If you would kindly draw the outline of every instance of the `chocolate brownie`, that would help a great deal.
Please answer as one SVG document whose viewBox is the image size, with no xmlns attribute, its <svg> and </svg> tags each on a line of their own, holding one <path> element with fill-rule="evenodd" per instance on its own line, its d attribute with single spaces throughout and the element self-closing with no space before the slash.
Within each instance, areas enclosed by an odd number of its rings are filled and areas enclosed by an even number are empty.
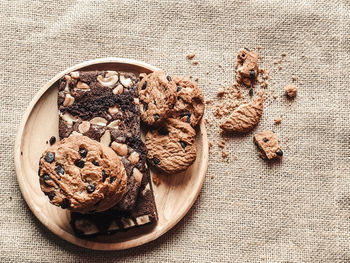
<svg viewBox="0 0 350 263">
<path fill-rule="evenodd" d="M 74 134 L 82 134 L 109 146 L 121 157 L 128 176 L 127 191 L 123 198 L 113 210 L 114 213 L 118 213 L 137 214 L 140 210 L 134 211 L 140 206 L 135 204 L 138 199 L 139 188 L 142 187 L 143 180 L 148 180 L 147 174 L 146 161 L 147 150 L 140 138 L 140 116 L 137 86 L 139 79 L 135 74 L 127 72 L 105 71 L 88 71 L 86 72 L 72 72 L 61 79 L 59 85 L 58 103 L 59 111 L 59 132 L 60 138 L 64 138 Z M 148 215 L 153 218 L 157 218 L 157 213 L 155 207 L 153 193 L 152 191 L 152 198 L 148 199 L 141 205 L 154 208 Z"/>
</svg>

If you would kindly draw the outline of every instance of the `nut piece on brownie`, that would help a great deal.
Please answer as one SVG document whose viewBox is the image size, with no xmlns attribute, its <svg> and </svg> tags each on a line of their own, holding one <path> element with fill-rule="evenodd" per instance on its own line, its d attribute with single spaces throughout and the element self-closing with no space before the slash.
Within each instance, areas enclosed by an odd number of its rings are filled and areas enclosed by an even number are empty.
<svg viewBox="0 0 350 263">
<path fill-rule="evenodd" d="M 245 48 L 246 49 L 241 49 L 238 53 L 236 63 L 236 79 L 238 83 L 243 84 L 248 87 L 255 83 L 257 79 L 259 73 L 258 62 L 258 53 L 249 50 Z"/>
<path fill-rule="evenodd" d="M 269 130 L 265 130 L 263 131 L 258 133 L 254 135 L 254 141 L 257 145 L 263 152 L 268 159 L 272 159 L 274 158 L 283 156 L 283 153 L 279 145 L 279 140 L 274 132 L 273 132 Z"/>
<path fill-rule="evenodd" d="M 242 133 L 247 132 L 253 129 L 259 122 L 262 115 L 263 109 L 263 101 L 261 97 L 259 97 L 246 104 L 243 104 L 236 108 L 228 118 L 221 123 L 220 127 L 224 132 L 231 133 Z"/>
<path fill-rule="evenodd" d="M 88 213 L 104 211 L 116 205 L 121 199 L 125 193 L 127 188 L 127 178 L 125 169 L 121 159 L 116 155 L 112 149 L 100 143 L 85 136 L 79 135 L 72 135 L 48 148 L 43 154 L 39 164 L 39 173 L 41 190 L 47 195 L 51 203 L 62 208 L 81 213 Z"/>
</svg>

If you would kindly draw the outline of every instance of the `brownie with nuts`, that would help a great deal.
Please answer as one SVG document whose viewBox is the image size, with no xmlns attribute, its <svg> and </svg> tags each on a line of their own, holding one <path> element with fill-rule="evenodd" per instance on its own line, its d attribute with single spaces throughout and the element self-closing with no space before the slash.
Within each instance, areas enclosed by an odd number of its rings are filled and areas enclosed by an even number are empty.
<svg viewBox="0 0 350 263">
<path fill-rule="evenodd" d="M 127 188 L 127 192 L 117 206 L 113 208 L 113 213 L 117 215 L 135 215 L 139 216 L 138 203 L 142 202 L 142 206 L 152 207 L 155 208 L 146 215 L 157 219 L 157 215 L 154 202 L 153 191 L 151 197 L 144 201 L 139 196 L 140 189 L 145 188 L 145 182 L 150 180 L 147 175 L 146 160 L 147 151 L 143 143 L 140 138 L 141 133 L 140 128 L 140 115 L 137 88 L 139 79 L 135 74 L 127 72 L 105 71 L 83 71 L 81 72 L 72 72 L 64 76 L 59 83 L 58 101 L 59 117 L 59 135 L 61 139 L 74 134 L 76 135 L 81 134 L 100 142 L 105 145 L 110 147 L 121 157 L 128 176 Z"/>
</svg>

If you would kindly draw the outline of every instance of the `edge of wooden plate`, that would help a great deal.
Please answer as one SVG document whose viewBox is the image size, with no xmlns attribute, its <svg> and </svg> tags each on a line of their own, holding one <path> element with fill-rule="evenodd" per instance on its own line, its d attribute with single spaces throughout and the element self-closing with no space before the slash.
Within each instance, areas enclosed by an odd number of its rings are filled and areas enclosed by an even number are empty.
<svg viewBox="0 0 350 263">
<path fill-rule="evenodd" d="M 109 57 L 87 61 L 73 66 L 61 72 L 54 77 L 46 84 L 39 91 L 34 97 L 27 108 L 23 116 L 17 131 L 15 142 L 14 160 L 17 178 L 22 194 L 26 202 L 33 213 L 39 220 L 43 224 L 51 231 L 63 239 L 78 246 L 96 250 L 122 250 L 142 245 L 152 241 L 164 234 L 176 225 L 187 213 L 193 205 L 199 194 L 205 179 L 205 177 L 208 165 L 208 156 L 209 152 L 208 147 L 202 147 L 204 161 L 203 159 L 201 162 L 202 164 L 198 173 L 198 177 L 200 177 L 200 184 L 198 189 L 189 205 L 184 209 L 178 218 L 166 227 L 156 232 L 150 232 L 134 239 L 115 243 L 105 243 L 82 239 L 77 237 L 70 233 L 63 230 L 56 225 L 51 223 L 50 220 L 34 207 L 35 206 L 30 197 L 30 191 L 25 186 L 24 177 L 22 177 L 21 158 L 21 154 L 22 136 L 29 116 L 36 104 L 45 92 L 58 80 L 63 76 L 68 73 L 79 69 L 98 64 L 112 63 L 127 64 L 134 66 L 145 68 L 151 71 L 159 70 L 158 68 L 146 63 L 131 59 Z M 203 120 L 201 121 L 199 131 L 202 137 L 203 145 L 207 145 L 207 134 Z"/>
</svg>

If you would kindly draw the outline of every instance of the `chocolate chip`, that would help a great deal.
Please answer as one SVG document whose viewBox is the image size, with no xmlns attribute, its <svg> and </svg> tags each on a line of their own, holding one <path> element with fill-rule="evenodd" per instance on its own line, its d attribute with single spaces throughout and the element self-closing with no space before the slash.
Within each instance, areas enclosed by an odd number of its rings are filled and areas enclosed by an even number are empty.
<svg viewBox="0 0 350 263">
<path fill-rule="evenodd" d="M 158 130 L 158 134 L 161 135 L 168 135 L 169 133 L 168 129 L 166 127 L 162 127 Z"/>
<path fill-rule="evenodd" d="M 113 183 L 116 179 L 116 177 L 111 177 L 110 179 L 110 183 Z"/>
<path fill-rule="evenodd" d="M 155 99 L 154 101 L 154 105 L 157 105 L 157 103 Z"/>
<path fill-rule="evenodd" d="M 170 108 L 173 109 L 174 109 L 175 105 L 176 104 L 172 104 Z"/>
<path fill-rule="evenodd" d="M 187 143 L 183 141 L 180 141 L 180 143 L 183 149 L 185 149 L 187 145 Z"/>
<path fill-rule="evenodd" d="M 157 121 L 159 120 L 160 116 L 157 114 L 154 115 L 154 120 Z"/>
<path fill-rule="evenodd" d="M 86 163 L 82 160 L 76 160 L 75 163 L 76 166 L 80 168 L 83 168 L 85 164 Z"/>
<path fill-rule="evenodd" d="M 107 175 L 103 169 L 102 174 L 102 180 L 104 183 L 107 177 Z"/>
<path fill-rule="evenodd" d="M 177 91 L 178 93 L 181 89 L 181 87 L 179 86 L 177 86 Z"/>
<path fill-rule="evenodd" d="M 263 140 L 265 143 L 269 141 L 267 138 L 263 138 Z"/>
<path fill-rule="evenodd" d="M 182 99 L 179 95 L 177 98 L 177 100 L 181 100 Z"/>
<path fill-rule="evenodd" d="M 143 110 L 146 111 L 148 110 L 148 104 L 147 103 L 143 103 Z"/>
<path fill-rule="evenodd" d="M 249 75 L 250 79 L 255 79 L 255 77 L 256 75 L 254 70 L 251 70 Z"/>
<path fill-rule="evenodd" d="M 253 89 L 250 89 L 249 91 L 249 95 L 252 96 L 253 96 Z"/>
<path fill-rule="evenodd" d="M 61 204 L 61 208 L 64 209 L 65 209 L 70 207 L 70 202 L 66 197 Z"/>
<path fill-rule="evenodd" d="M 56 142 L 56 137 L 54 136 L 52 136 L 49 141 L 51 146 L 52 145 Z"/>
<path fill-rule="evenodd" d="M 172 81 L 172 78 L 169 76 L 166 77 L 168 81 Z"/>
<path fill-rule="evenodd" d="M 188 116 L 186 121 L 188 122 L 186 123 L 190 123 L 191 121 L 191 115 Z"/>
<path fill-rule="evenodd" d="M 95 190 L 95 185 L 93 184 L 89 184 L 86 188 L 87 192 L 90 193 L 94 192 Z"/>
<path fill-rule="evenodd" d="M 160 161 L 158 158 L 154 157 L 153 159 L 153 163 L 156 165 L 157 165 L 161 162 Z"/>
<path fill-rule="evenodd" d="M 99 166 L 99 165 L 98 161 L 94 160 L 92 162 L 95 166 Z"/>
<path fill-rule="evenodd" d="M 57 174 L 58 175 L 62 174 L 63 176 L 64 172 L 64 169 L 62 165 L 61 164 L 57 164 L 56 169 L 55 167 L 55 171 Z"/>
<path fill-rule="evenodd" d="M 48 197 L 50 201 L 54 199 L 55 195 L 54 193 L 50 193 L 49 192 Z"/>
<path fill-rule="evenodd" d="M 44 181 L 52 180 L 51 179 L 51 178 L 48 174 L 44 174 L 43 177 Z"/>
<path fill-rule="evenodd" d="M 41 168 L 42 167 L 39 167 L 38 172 L 38 176 L 40 176 Z"/>
<path fill-rule="evenodd" d="M 281 150 L 279 150 L 275 153 L 279 156 L 283 156 L 283 151 Z"/>
<path fill-rule="evenodd" d="M 147 82 L 146 80 L 143 84 L 141 89 L 144 90 L 145 90 L 147 86 Z"/>
<path fill-rule="evenodd" d="M 47 152 L 44 159 L 45 159 L 46 162 L 51 163 L 54 161 L 55 157 L 54 153 L 50 152 Z"/>
<path fill-rule="evenodd" d="M 79 153 L 82 158 L 85 158 L 87 156 L 87 152 L 86 149 L 81 147 L 80 149 L 79 147 Z"/>
</svg>

